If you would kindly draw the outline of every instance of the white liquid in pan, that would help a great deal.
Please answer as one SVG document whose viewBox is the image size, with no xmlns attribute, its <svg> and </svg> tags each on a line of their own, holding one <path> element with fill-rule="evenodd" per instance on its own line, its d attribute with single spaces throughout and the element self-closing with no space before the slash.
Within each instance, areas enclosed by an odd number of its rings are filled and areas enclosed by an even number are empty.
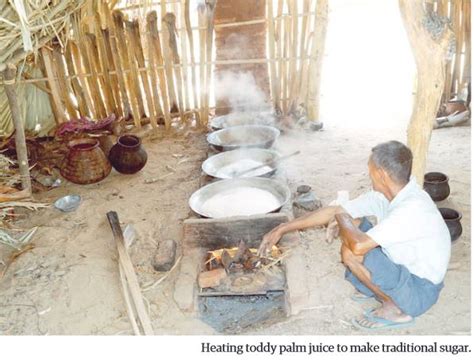
<svg viewBox="0 0 474 360">
<path fill-rule="evenodd" d="M 218 170 L 217 176 L 221 178 L 230 178 L 234 177 L 240 173 L 244 171 L 249 170 L 258 166 L 262 165 L 262 163 L 251 159 L 242 159 L 225 166 Z M 249 177 L 258 176 L 266 173 L 271 171 L 273 169 L 269 166 L 265 166 L 250 172 L 243 174 L 242 177 Z"/>
<path fill-rule="evenodd" d="M 280 203 L 276 196 L 265 190 L 251 187 L 241 187 L 234 189 L 229 189 L 208 199 L 202 206 L 202 210 L 205 215 L 212 218 L 218 218 L 234 216 L 248 216 L 258 214 L 264 214 L 275 210 L 280 207 Z"/>
</svg>

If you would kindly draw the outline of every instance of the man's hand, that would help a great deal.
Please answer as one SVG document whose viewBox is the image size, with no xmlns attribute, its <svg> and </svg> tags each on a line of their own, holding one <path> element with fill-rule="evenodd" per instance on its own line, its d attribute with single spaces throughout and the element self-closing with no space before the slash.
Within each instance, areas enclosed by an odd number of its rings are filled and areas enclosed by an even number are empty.
<svg viewBox="0 0 474 360">
<path fill-rule="evenodd" d="M 266 234 L 265 234 L 257 252 L 257 255 L 263 257 L 267 257 L 270 253 L 273 246 L 277 244 L 283 235 L 282 229 L 282 225 L 279 225 L 272 230 Z"/>
<path fill-rule="evenodd" d="M 334 241 L 335 237 L 336 239 L 339 235 L 339 228 L 338 224 L 336 220 L 334 220 L 328 224 L 326 231 L 326 241 L 329 245 L 330 244 Z"/>
</svg>

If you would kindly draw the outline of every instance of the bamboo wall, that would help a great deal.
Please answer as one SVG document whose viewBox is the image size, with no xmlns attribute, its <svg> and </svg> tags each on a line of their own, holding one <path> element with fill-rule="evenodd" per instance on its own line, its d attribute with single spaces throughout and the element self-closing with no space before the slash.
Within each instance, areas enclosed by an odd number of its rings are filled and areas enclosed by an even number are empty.
<svg viewBox="0 0 474 360">
<path fill-rule="evenodd" d="M 200 125 L 207 124 L 209 112 L 213 105 L 211 75 L 217 65 L 265 65 L 268 69 L 270 101 L 275 110 L 284 114 L 307 108 L 312 99 L 308 99 L 308 78 L 315 59 L 311 57 L 315 37 L 317 0 L 277 0 L 265 2 L 265 16 L 220 23 L 215 21 L 215 1 L 208 0 L 195 9 L 190 7 L 191 0 L 142 1 L 113 10 L 109 7 L 112 2 L 99 0 L 93 3 L 99 7 L 72 18 L 72 25 L 66 42 L 49 44 L 41 49 L 37 61 L 44 74 L 42 78 L 23 77 L 19 83 L 31 83 L 48 94 L 56 123 L 84 116 L 94 119 L 101 119 L 112 113 L 131 120 L 138 128 L 145 123 L 168 129 L 175 123 L 189 124 L 193 118 Z M 449 99 L 463 89 L 470 78 L 470 0 L 432 0 L 436 11 L 449 17 L 458 39 L 454 56 L 448 65 L 445 99 Z M 266 56 L 232 59 L 215 59 L 215 30 L 221 28 L 238 33 L 241 29 L 256 24 L 266 24 Z"/>
<path fill-rule="evenodd" d="M 278 0 L 274 8 L 272 1 L 265 1 L 265 16 L 250 21 L 241 20 L 214 25 L 214 12 L 213 1 L 207 1 L 196 9 L 191 9 L 189 0 L 172 0 L 165 2 L 152 2 L 145 8 L 135 5 L 129 5 L 120 9 L 110 10 L 106 2 L 99 4 L 99 11 L 90 11 L 88 15 L 72 18 L 72 31 L 66 44 L 50 44 L 39 51 L 38 63 L 44 74 L 44 78 L 22 79 L 21 83 L 33 83 L 48 94 L 56 123 L 82 117 L 101 119 L 113 113 L 120 117 L 132 119 L 137 128 L 149 121 L 154 128 L 162 124 L 169 129 L 173 121 L 189 122 L 193 117 L 203 125 L 207 123 L 210 105 L 215 101 L 210 99 L 211 89 L 210 75 L 215 65 L 266 65 L 270 68 L 271 100 L 277 109 L 288 112 L 306 101 L 307 75 L 316 1 Z M 223 27 L 237 31 L 250 24 L 267 24 L 266 43 L 268 56 L 214 61 L 214 30 Z"/>
<path fill-rule="evenodd" d="M 456 38 L 456 43 L 453 49 L 453 55 L 446 67 L 446 79 L 444 92 L 442 102 L 443 103 L 457 96 L 460 96 L 462 91 L 467 87 L 470 82 L 471 70 L 471 0 L 437 0 L 434 5 L 436 12 L 440 15 L 448 18 L 451 26 Z"/>
</svg>

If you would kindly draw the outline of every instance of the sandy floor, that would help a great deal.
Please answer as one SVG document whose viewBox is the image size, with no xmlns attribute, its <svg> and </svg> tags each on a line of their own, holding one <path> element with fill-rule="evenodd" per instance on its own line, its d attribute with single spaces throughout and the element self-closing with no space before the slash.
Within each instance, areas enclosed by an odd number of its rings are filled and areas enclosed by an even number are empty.
<svg viewBox="0 0 474 360">
<path fill-rule="evenodd" d="M 183 139 L 144 141 L 150 160 L 142 172 L 132 176 L 120 175 L 114 171 L 108 178 L 98 184 L 83 186 L 66 183 L 54 190 L 41 194 L 38 200 L 51 202 L 64 194 L 77 193 L 83 197 L 83 202 L 77 211 L 67 214 L 60 213 L 53 208 L 34 213 L 18 225 L 23 227 L 40 226 L 34 240 L 35 248 L 19 257 L 11 266 L 0 284 L 0 334 L 131 334 L 132 330 L 126 313 L 120 286 L 116 249 L 106 217 L 106 211 L 116 210 L 123 224 L 133 224 L 138 236 L 129 251 L 143 289 L 164 275 L 153 270 L 151 260 L 157 245 L 162 239 L 173 239 L 180 243 L 182 238 L 182 222 L 191 215 L 186 200 L 198 188 L 201 164 L 206 155 L 205 136 L 193 134 Z M 409 329 L 379 333 L 394 334 L 470 334 L 470 127 L 436 130 L 433 134 L 429 157 L 428 170 L 445 172 L 450 177 L 451 195 L 443 204 L 463 212 L 463 235 L 453 247 L 451 264 L 439 302 Z M 301 134 L 288 134 L 279 138 L 278 147 L 284 153 L 299 149 L 304 153 L 284 164 L 292 190 L 304 183 L 311 185 L 324 204 L 334 200 L 337 190 L 348 189 L 352 197 L 370 188 L 366 165 L 370 148 L 381 141 L 392 139 L 405 140 L 404 131 L 399 129 L 388 131 L 327 128 L 321 132 Z M 343 265 L 339 262 L 339 242 L 329 245 L 324 242 L 324 230 L 317 229 L 301 233 L 308 265 L 301 281 L 307 281 L 311 292 L 306 309 L 300 315 L 283 319 L 270 327 L 250 329 L 247 334 L 362 334 L 350 325 L 350 321 L 373 303 L 362 305 L 350 301 L 351 287 L 343 278 Z M 179 268 L 156 287 L 144 293 L 156 334 L 215 334 L 214 330 L 202 322 L 198 317 L 181 312 L 173 300 L 174 283 L 179 273 Z M 152 184 L 146 184 L 145 180 L 165 175 L 173 171 L 172 175 Z M 2 246 L 0 253 L 5 261 L 9 250 Z"/>
</svg>

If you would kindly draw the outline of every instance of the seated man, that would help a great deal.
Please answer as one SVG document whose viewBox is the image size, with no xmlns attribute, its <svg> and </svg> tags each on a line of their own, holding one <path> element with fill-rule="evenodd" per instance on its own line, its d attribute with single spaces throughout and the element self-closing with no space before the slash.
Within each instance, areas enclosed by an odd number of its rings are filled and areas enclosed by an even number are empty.
<svg viewBox="0 0 474 360">
<path fill-rule="evenodd" d="M 381 306 L 366 313 L 362 319 L 354 319 L 353 324 L 357 327 L 367 329 L 392 328 L 406 326 L 414 322 L 414 318 L 424 313 L 437 301 L 449 261 L 451 245 L 449 232 L 443 219 L 432 199 L 419 187 L 414 178 L 410 179 L 412 163 L 412 154 L 409 148 L 396 140 L 374 146 L 368 164 L 373 190 L 340 206 L 330 206 L 280 225 L 265 235 L 259 249 L 259 254 L 264 255 L 288 232 L 326 225 L 335 218 L 340 229 L 342 261 L 346 267 L 346 279 L 352 283 L 358 291 L 358 299 L 374 297 L 381 302 Z M 359 229 L 355 224 L 361 223 L 356 219 L 374 215 L 377 219 L 377 225 L 373 226 L 364 219 Z"/>
</svg>

